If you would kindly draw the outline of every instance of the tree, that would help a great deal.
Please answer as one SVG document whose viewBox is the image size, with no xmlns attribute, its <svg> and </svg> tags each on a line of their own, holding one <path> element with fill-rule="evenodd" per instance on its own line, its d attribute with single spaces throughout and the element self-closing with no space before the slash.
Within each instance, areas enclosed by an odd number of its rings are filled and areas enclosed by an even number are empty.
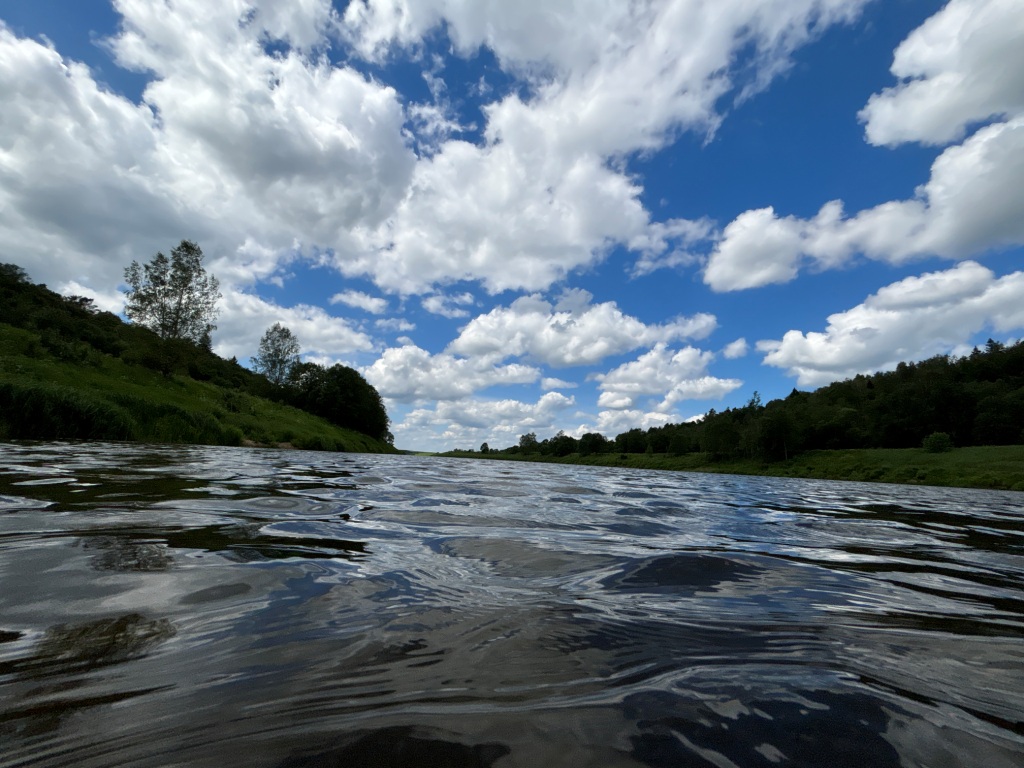
<svg viewBox="0 0 1024 768">
<path fill-rule="evenodd" d="M 351 429 L 384 441 L 394 440 L 388 429 L 390 421 L 381 397 L 376 389 L 371 385 L 355 370 L 339 364 L 326 368 L 314 363 L 299 362 L 293 365 L 289 373 L 293 404 L 302 409 L 326 419 L 335 425 Z"/>
<path fill-rule="evenodd" d="M 550 441 L 551 452 L 556 456 L 563 457 L 575 453 L 578 449 L 578 441 L 574 438 L 565 434 L 561 429 Z"/>
<path fill-rule="evenodd" d="M 279 323 L 276 323 L 266 331 L 261 340 L 259 347 L 258 354 L 252 358 L 254 369 L 275 384 L 282 385 L 287 381 L 291 370 L 299 361 L 300 344 L 298 340 L 290 330 Z"/>
<path fill-rule="evenodd" d="M 140 325 L 151 329 L 163 339 L 183 339 L 206 348 L 210 347 L 212 332 L 216 327 L 213 323 L 217 315 L 216 303 L 221 297 L 217 278 L 207 274 L 202 265 L 203 253 L 197 244 L 184 239 L 171 253 L 170 260 L 159 251 L 152 261 L 142 266 L 135 261 L 125 270 L 125 280 L 129 287 L 125 311 L 128 318 Z"/>
<path fill-rule="evenodd" d="M 949 434 L 944 432 L 934 432 L 923 439 L 922 446 L 927 452 L 934 453 L 950 452 L 953 448 L 953 443 Z"/>
<path fill-rule="evenodd" d="M 600 453 L 605 452 L 608 441 L 604 436 L 599 433 L 587 433 L 582 435 L 579 441 L 578 448 L 581 455 L 586 456 L 596 453 Z"/>
<path fill-rule="evenodd" d="M 539 452 L 540 446 L 537 440 L 536 434 L 531 432 L 520 436 L 519 443 L 519 448 L 522 453 L 535 453 Z"/>
</svg>

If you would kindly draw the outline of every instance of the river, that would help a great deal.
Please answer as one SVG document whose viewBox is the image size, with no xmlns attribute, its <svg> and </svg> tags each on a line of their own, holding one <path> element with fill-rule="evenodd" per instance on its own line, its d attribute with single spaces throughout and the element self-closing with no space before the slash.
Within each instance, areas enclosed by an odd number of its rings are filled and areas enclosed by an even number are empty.
<svg viewBox="0 0 1024 768">
<path fill-rule="evenodd" d="M 1024 762 L 1024 493 L 1015 493 L 464 460 L 232 448 L 65 443 L 0 443 L 0 766 L 359 766 L 495 766 L 651 766 L 884 768 L 892 766 L 1019 768 Z"/>
</svg>

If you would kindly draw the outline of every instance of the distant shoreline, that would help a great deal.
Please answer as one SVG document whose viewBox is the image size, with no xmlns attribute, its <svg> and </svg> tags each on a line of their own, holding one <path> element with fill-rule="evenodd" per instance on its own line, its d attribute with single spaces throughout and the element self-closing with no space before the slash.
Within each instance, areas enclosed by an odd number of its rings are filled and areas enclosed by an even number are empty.
<svg viewBox="0 0 1024 768">
<path fill-rule="evenodd" d="M 465 451 L 453 451 L 437 455 L 458 458 L 615 467 L 625 468 L 849 481 L 1020 491 L 1024 492 L 1024 445 L 1007 446 L 981 446 L 957 448 L 943 453 L 930 453 L 922 449 L 853 449 L 808 451 L 785 461 L 765 463 L 754 460 L 709 460 L 705 454 L 693 453 L 680 455 L 603 453 L 584 456 L 577 454 L 561 457 L 527 454 L 484 453 Z"/>
</svg>

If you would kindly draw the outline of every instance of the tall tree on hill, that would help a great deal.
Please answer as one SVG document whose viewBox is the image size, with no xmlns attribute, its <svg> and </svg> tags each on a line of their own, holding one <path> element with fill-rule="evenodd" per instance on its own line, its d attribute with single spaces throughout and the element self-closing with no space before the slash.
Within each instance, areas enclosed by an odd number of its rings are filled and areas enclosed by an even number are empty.
<svg viewBox="0 0 1024 768">
<path fill-rule="evenodd" d="M 256 371 L 263 374 L 269 380 L 275 384 L 284 385 L 288 380 L 289 374 L 294 366 L 299 362 L 300 343 L 291 330 L 276 322 L 265 333 L 261 340 L 257 355 L 252 358 L 253 365 Z"/>
<path fill-rule="evenodd" d="M 183 339 L 209 349 L 211 343 L 211 336 L 218 311 L 215 304 L 221 297 L 217 277 L 207 274 L 202 265 L 203 254 L 199 246 L 192 241 L 184 240 L 172 250 L 170 260 L 159 251 L 150 263 L 141 266 L 134 260 L 125 271 L 125 280 L 129 287 L 125 313 L 133 322 L 151 329 L 164 339 Z"/>
</svg>

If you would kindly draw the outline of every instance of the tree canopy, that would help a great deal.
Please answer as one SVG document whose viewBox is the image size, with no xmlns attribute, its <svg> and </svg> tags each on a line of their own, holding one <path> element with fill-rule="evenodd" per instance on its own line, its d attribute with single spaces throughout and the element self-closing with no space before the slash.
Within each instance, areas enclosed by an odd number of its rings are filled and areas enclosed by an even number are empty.
<svg viewBox="0 0 1024 768">
<path fill-rule="evenodd" d="M 265 333 L 260 342 L 258 353 L 252 359 L 254 369 L 276 385 L 284 385 L 287 381 L 291 370 L 299 361 L 300 343 L 291 330 L 279 323 L 274 323 Z"/>
<path fill-rule="evenodd" d="M 302 409 L 320 416 L 337 425 L 358 431 L 386 442 L 390 442 L 389 419 L 381 397 L 376 389 L 357 371 L 344 365 L 336 364 L 328 368 L 314 363 L 300 362 L 292 366 L 288 382 L 291 388 L 293 404 Z"/>
<path fill-rule="evenodd" d="M 609 439 L 598 433 L 587 433 L 577 440 L 562 433 L 539 441 L 534 433 L 522 435 L 518 444 L 502 449 L 490 448 L 490 453 L 518 453 L 554 456 L 616 452 L 624 454 L 704 452 L 710 460 L 757 459 L 766 462 L 787 460 L 803 451 L 856 448 L 915 448 L 942 451 L 955 446 L 1024 444 L 1024 342 L 1006 343 L 991 340 L 965 357 L 938 356 L 914 363 L 900 363 L 894 370 L 832 383 L 814 392 L 793 391 L 788 397 L 764 403 L 756 391 L 745 406 L 717 412 L 712 408 L 698 421 L 629 430 Z"/>
<path fill-rule="evenodd" d="M 134 322 L 152 330 L 164 339 L 183 339 L 207 348 L 211 346 L 211 336 L 218 311 L 216 305 L 221 296 L 217 277 L 207 274 L 202 265 L 203 253 L 197 243 L 183 239 L 171 252 L 170 260 L 161 251 L 148 263 L 141 266 L 134 260 L 125 271 L 125 280 L 128 286 L 125 314 Z"/>
</svg>

